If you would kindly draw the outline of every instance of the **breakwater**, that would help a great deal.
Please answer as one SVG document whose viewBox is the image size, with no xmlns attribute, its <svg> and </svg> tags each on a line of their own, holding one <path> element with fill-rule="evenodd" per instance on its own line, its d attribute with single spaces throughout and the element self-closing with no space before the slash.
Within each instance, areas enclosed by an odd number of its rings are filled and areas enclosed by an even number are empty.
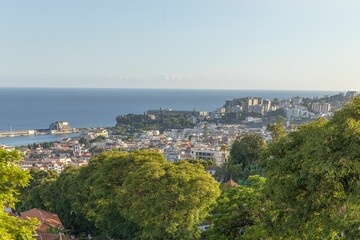
<svg viewBox="0 0 360 240">
<path fill-rule="evenodd" d="M 10 137 L 25 136 L 29 136 L 36 135 L 36 130 L 18 130 L 14 131 L 0 131 L 0 137 Z"/>
</svg>

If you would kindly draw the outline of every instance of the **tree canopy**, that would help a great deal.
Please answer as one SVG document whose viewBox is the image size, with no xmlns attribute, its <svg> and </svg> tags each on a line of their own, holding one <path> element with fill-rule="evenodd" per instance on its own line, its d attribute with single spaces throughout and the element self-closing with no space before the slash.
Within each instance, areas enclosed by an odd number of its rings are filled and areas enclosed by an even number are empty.
<svg viewBox="0 0 360 240">
<path fill-rule="evenodd" d="M 16 198 L 19 193 L 18 188 L 27 186 L 30 179 L 30 176 L 28 172 L 22 170 L 17 164 L 20 161 L 21 157 L 18 151 L 14 151 L 10 152 L 0 149 L 0 207 L 4 208 L 7 204 L 14 209 L 17 198 Z M 6 212 L 1 209 L 0 214 L 0 235 L 1 239 L 18 240 L 32 239 L 35 234 L 35 230 L 38 224 L 38 221 L 33 219 L 23 220 L 17 217 L 11 216 Z"/>
<path fill-rule="evenodd" d="M 233 144 L 230 151 L 230 158 L 233 163 L 242 165 L 243 168 L 248 168 L 252 165 L 256 163 L 262 150 L 265 148 L 265 141 L 263 137 L 258 134 L 253 133 L 249 133 L 247 134 L 241 135 Z"/>
<path fill-rule="evenodd" d="M 273 140 L 276 140 L 285 136 L 286 134 L 286 129 L 285 129 L 283 121 L 279 120 L 274 124 L 268 124 L 267 127 L 267 131 L 269 131 L 271 132 L 271 136 Z"/>
<path fill-rule="evenodd" d="M 168 111 L 162 111 L 150 115 L 148 114 L 130 114 L 117 116 L 116 119 L 117 125 L 112 129 L 116 133 L 130 133 L 137 132 L 143 130 L 160 130 L 161 132 L 167 129 L 176 129 L 191 128 L 195 126 L 192 119 L 192 114 L 187 112 L 184 113 L 182 112 L 173 113 Z"/>
<path fill-rule="evenodd" d="M 184 161 L 174 164 L 167 162 L 148 162 L 144 164 L 136 171 L 129 174 L 124 183 L 119 196 L 119 202 L 123 207 L 125 214 L 142 228 L 141 239 L 195 239 L 200 236 L 200 232 L 198 228 L 207 215 L 210 205 L 215 202 L 220 193 L 218 185 L 210 175 L 204 171 L 203 167 L 197 166 Z"/>
<path fill-rule="evenodd" d="M 262 189 L 265 182 L 265 178 L 255 175 L 248 178 L 245 185 L 240 185 L 235 187 L 223 189 L 221 195 L 217 200 L 216 204 L 212 211 L 209 219 L 211 223 L 211 227 L 209 231 L 206 235 L 211 240 L 244 239 L 255 239 L 259 238 L 264 230 L 259 229 L 258 226 L 264 211 L 264 207 L 261 194 Z"/>
<path fill-rule="evenodd" d="M 192 164 L 185 161 L 177 163 L 169 163 L 159 152 L 144 150 L 129 153 L 115 151 L 103 153 L 91 159 L 88 166 L 79 168 L 70 168 L 63 172 L 53 184 L 48 188 L 43 205 L 48 206 L 48 209 L 57 213 L 66 227 L 77 233 L 83 232 L 114 239 L 196 239 L 201 235 L 198 226 L 207 216 L 210 207 L 216 200 L 220 193 L 219 184 L 206 172 L 201 164 Z"/>
<path fill-rule="evenodd" d="M 230 155 L 228 161 L 222 165 L 222 170 L 217 174 L 219 179 L 226 181 L 231 179 L 237 182 L 246 180 L 250 175 L 255 175 L 261 173 L 261 168 L 258 162 L 260 155 L 266 146 L 265 139 L 258 134 L 252 133 L 248 133 L 240 136 L 232 145 L 230 151 Z"/>
<path fill-rule="evenodd" d="M 19 188 L 19 202 L 17 202 L 16 207 L 17 211 L 26 211 L 35 208 L 45 209 L 44 201 L 45 200 L 41 197 L 46 195 L 47 188 L 56 180 L 59 174 L 55 171 L 45 171 L 33 169 L 29 171 L 31 178 L 27 187 Z"/>
<path fill-rule="evenodd" d="M 295 132 L 289 134 L 285 137 L 271 143 L 266 152 L 266 162 L 265 175 L 268 179 L 265 187 L 267 196 L 274 204 L 271 219 L 268 224 L 269 235 L 285 238 L 302 239 L 306 238 L 317 239 L 323 238 L 330 239 L 343 235 L 349 239 L 360 239 L 360 232 L 358 231 L 360 215 L 360 202 L 359 198 L 360 188 L 360 98 L 355 98 L 354 101 L 335 113 L 333 118 L 329 120 L 320 119 L 312 123 L 302 126 Z"/>
</svg>

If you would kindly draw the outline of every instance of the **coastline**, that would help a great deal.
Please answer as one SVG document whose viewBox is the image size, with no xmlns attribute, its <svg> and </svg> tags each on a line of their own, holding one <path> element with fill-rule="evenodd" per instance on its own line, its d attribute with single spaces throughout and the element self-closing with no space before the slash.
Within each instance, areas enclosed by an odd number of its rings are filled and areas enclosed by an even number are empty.
<svg viewBox="0 0 360 240">
<path fill-rule="evenodd" d="M 82 132 L 79 132 L 75 133 L 71 133 L 54 135 L 50 134 L 35 135 L 27 136 L 7 137 L 0 138 L 0 145 L 3 144 L 9 146 L 16 146 L 14 147 L 31 144 L 36 144 L 46 142 L 56 142 L 61 140 L 62 138 L 67 137 L 75 137 L 79 136 L 83 133 Z"/>
<path fill-rule="evenodd" d="M 159 89 L 69 89 L 44 88 L 42 89 L 36 88 L 7 88 L 9 89 L 0 88 L 0 111 L 6 113 L 0 120 L 0 130 L 4 131 L 8 131 L 11 126 L 13 130 L 42 129 L 48 128 L 49 122 L 54 122 L 63 119 L 65 119 L 71 123 L 73 127 L 77 128 L 114 126 L 116 123 L 115 119 L 118 115 L 122 115 L 130 113 L 141 114 L 148 110 L 157 109 L 195 110 L 204 111 L 213 111 L 217 108 L 222 106 L 226 100 L 237 98 L 253 96 L 261 97 L 265 99 L 271 99 L 276 98 L 281 99 L 293 97 L 299 95 L 305 97 L 313 97 L 317 96 L 321 97 L 326 94 L 330 95 L 339 92 L 323 91 L 292 91 L 240 90 L 179 90 L 173 89 L 169 90 Z"/>
</svg>

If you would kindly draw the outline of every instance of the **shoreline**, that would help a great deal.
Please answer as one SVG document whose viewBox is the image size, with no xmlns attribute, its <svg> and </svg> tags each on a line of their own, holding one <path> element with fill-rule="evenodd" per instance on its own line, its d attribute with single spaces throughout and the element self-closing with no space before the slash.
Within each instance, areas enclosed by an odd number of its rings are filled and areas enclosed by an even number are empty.
<svg viewBox="0 0 360 240">
<path fill-rule="evenodd" d="M 26 136 L 6 137 L 0 138 L 0 145 L 4 144 L 4 145 L 17 147 L 25 145 L 33 144 L 37 144 L 47 142 L 56 142 L 67 136 L 70 137 L 75 137 L 80 136 L 83 132 L 78 131 L 80 132 L 63 134 L 54 135 L 48 134 Z"/>
<path fill-rule="evenodd" d="M 68 131 L 54 131 L 41 129 L 29 130 L 18 130 L 4 131 L 0 131 L 0 138 L 10 138 L 24 136 L 29 136 L 48 135 L 58 135 L 76 133 L 80 131 L 74 127 L 72 130 Z"/>
</svg>

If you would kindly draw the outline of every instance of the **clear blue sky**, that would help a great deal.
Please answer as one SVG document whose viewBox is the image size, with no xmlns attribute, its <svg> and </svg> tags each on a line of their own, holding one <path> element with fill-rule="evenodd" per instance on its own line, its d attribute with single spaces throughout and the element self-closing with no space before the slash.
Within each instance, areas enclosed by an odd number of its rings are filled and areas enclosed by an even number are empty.
<svg viewBox="0 0 360 240">
<path fill-rule="evenodd" d="M 210 0 L 126 0 L 63 0 L 59 1 L 43 0 L 1 0 L 0 5 L 0 87 L 69 87 L 176 88 L 269 89 L 338 90 L 360 90 L 360 1 L 356 0 Z"/>
</svg>

